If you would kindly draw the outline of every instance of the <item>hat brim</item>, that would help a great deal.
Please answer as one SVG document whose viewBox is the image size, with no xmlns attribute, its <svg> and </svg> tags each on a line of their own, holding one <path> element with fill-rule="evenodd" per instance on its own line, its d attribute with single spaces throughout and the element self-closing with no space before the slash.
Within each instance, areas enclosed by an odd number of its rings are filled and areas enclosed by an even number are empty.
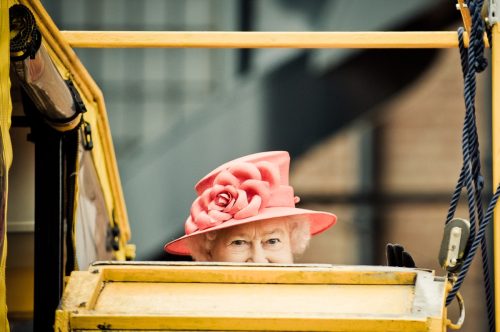
<svg viewBox="0 0 500 332">
<path fill-rule="evenodd" d="M 247 223 L 262 220 L 293 216 L 304 216 L 310 221 L 310 231 L 311 235 L 319 234 L 335 224 L 337 219 L 336 215 L 330 213 L 297 208 L 285 207 L 268 207 L 255 216 L 243 219 L 231 219 L 216 226 L 203 230 L 194 232 L 188 235 L 185 235 L 164 245 L 164 250 L 169 253 L 179 255 L 190 255 L 190 252 L 187 246 L 187 239 L 197 235 Z"/>
</svg>

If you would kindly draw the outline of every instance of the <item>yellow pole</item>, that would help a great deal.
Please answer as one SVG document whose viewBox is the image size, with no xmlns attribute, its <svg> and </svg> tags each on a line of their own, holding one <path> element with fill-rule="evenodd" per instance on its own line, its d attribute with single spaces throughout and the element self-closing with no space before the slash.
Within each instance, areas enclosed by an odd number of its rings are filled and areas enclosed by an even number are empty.
<svg viewBox="0 0 500 332">
<path fill-rule="evenodd" d="M 500 95 L 497 90 L 500 84 L 500 35 L 499 24 L 494 24 L 492 31 L 492 90 L 492 148 L 493 188 L 495 191 L 500 181 Z M 494 268 L 495 302 L 496 331 L 500 331 L 500 214 L 497 208 L 494 217 L 493 227 L 494 245 Z"/>
<path fill-rule="evenodd" d="M 375 32 L 371 31 L 355 32 L 234 32 L 205 31 L 199 32 L 193 31 L 187 32 L 173 31 L 61 31 L 65 40 L 74 48 L 352 48 L 458 48 L 457 31 L 397 32 Z M 467 46 L 468 39 L 466 34 L 465 42 Z"/>
</svg>

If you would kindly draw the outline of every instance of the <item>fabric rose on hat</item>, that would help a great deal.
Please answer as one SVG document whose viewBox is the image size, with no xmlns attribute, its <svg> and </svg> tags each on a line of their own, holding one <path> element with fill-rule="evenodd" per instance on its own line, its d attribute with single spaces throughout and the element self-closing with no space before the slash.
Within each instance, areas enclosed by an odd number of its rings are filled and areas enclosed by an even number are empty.
<svg viewBox="0 0 500 332">
<path fill-rule="evenodd" d="M 280 175 L 279 170 L 276 165 L 266 161 L 262 161 L 254 164 L 250 163 L 242 162 L 222 171 L 214 178 L 212 186 L 204 191 L 193 203 L 190 212 L 190 216 L 185 225 L 186 235 L 195 231 L 207 229 L 213 227 L 231 219 L 243 219 L 257 215 L 263 208 L 267 207 L 272 191 L 280 184 Z"/>
</svg>

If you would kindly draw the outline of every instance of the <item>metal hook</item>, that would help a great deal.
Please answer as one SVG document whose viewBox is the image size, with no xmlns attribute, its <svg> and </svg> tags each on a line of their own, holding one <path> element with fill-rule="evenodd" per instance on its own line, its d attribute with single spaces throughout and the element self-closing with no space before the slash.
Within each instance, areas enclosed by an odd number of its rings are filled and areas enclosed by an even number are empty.
<svg viewBox="0 0 500 332">
<path fill-rule="evenodd" d="M 451 322 L 451 320 L 447 319 L 446 323 L 447 327 L 448 327 L 453 330 L 459 330 L 462 326 L 464 322 L 465 318 L 465 305 L 464 300 L 462 296 L 459 292 L 456 293 L 456 297 L 459 307 L 460 311 L 460 315 L 456 323 Z"/>
</svg>

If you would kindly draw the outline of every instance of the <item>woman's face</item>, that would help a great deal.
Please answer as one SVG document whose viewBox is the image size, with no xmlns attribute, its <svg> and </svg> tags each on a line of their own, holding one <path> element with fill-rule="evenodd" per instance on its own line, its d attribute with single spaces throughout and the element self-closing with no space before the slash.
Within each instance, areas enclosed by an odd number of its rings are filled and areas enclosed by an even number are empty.
<svg viewBox="0 0 500 332">
<path fill-rule="evenodd" d="M 268 221 L 253 222 L 217 231 L 217 235 L 214 241 L 210 254 L 211 261 L 228 262 L 280 263 L 293 263 L 293 257 L 290 242 L 290 233 L 287 224 L 285 220 L 266 220 Z"/>
</svg>

